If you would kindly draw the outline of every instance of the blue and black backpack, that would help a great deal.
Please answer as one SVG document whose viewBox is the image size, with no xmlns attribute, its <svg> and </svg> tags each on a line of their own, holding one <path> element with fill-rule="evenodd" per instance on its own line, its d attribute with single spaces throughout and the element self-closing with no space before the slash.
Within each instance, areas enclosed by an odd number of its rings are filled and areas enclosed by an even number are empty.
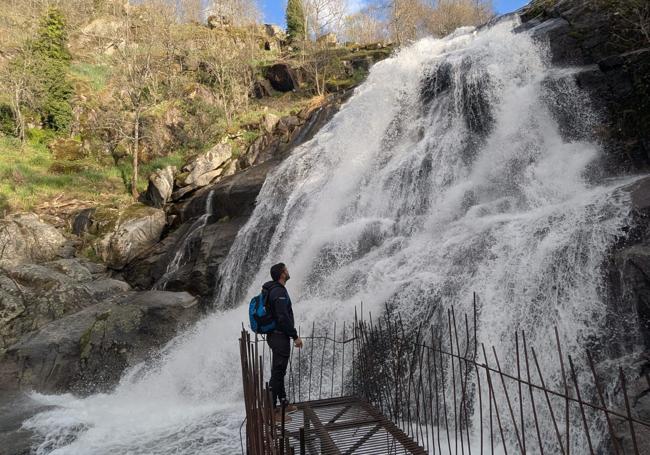
<svg viewBox="0 0 650 455">
<path fill-rule="evenodd" d="M 252 331 L 259 334 L 266 334 L 272 332 L 276 327 L 276 321 L 272 318 L 270 306 L 270 302 L 267 301 L 268 296 L 263 292 L 252 298 L 249 305 L 249 312 L 250 326 Z"/>
</svg>

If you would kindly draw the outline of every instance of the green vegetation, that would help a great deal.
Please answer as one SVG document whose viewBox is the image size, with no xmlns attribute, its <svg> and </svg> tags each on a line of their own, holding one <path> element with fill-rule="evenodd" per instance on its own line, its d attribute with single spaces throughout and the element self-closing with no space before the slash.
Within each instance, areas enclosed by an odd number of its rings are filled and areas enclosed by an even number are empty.
<svg viewBox="0 0 650 455">
<path fill-rule="evenodd" d="M 56 160 L 43 141 L 47 136 L 39 132 L 31 136 L 23 147 L 17 138 L 0 137 L 0 204 L 0 214 L 9 210 L 30 210 L 49 199 L 53 199 L 64 194 L 66 199 L 77 199 L 113 203 L 120 203 L 126 201 L 119 169 L 111 166 L 102 166 L 94 159 L 89 158 L 76 161 Z"/>
<path fill-rule="evenodd" d="M 297 41 L 304 39 L 305 35 L 305 15 L 303 7 L 302 0 L 288 0 L 286 12 L 287 33 L 290 40 Z"/>
<path fill-rule="evenodd" d="M 72 119 L 72 109 L 70 103 L 73 90 L 68 78 L 70 55 L 67 49 L 67 39 L 65 19 L 60 11 L 55 8 L 49 8 L 41 20 L 36 39 L 31 46 L 31 55 L 33 79 L 37 81 L 35 93 L 36 102 L 35 109 L 40 114 L 43 125 L 57 131 L 63 131 L 67 129 Z"/>
<path fill-rule="evenodd" d="M 106 86 L 110 77 L 110 69 L 107 65 L 84 62 L 73 62 L 70 68 L 71 75 L 89 84 L 91 89 L 96 92 L 103 90 Z"/>
<path fill-rule="evenodd" d="M 157 169 L 170 165 L 180 169 L 189 158 L 223 141 L 230 144 L 236 159 L 264 134 L 265 115 L 292 116 L 323 102 L 327 93 L 349 89 L 363 80 L 371 63 L 390 55 L 391 47 L 354 45 L 349 47 L 313 42 L 305 37 L 305 15 L 300 1 L 289 1 L 290 35 L 301 40 L 298 46 L 287 46 L 284 34 L 249 21 L 233 21 L 231 25 L 210 27 L 197 22 L 177 22 L 173 2 L 149 0 L 127 8 L 117 1 L 95 6 L 76 0 L 77 8 L 67 3 L 57 4 L 59 9 L 32 2 L 17 0 L 16 7 L 0 11 L 0 39 L 6 45 L 0 65 L 0 216 L 10 211 L 30 210 L 75 199 L 108 208 L 128 204 L 146 188 L 149 175 Z M 252 90 L 265 76 L 267 67 L 279 62 L 287 63 L 299 76 L 301 87 L 288 93 L 266 90 L 260 99 L 252 97 Z M 42 17 L 34 24 L 33 17 Z"/>
</svg>

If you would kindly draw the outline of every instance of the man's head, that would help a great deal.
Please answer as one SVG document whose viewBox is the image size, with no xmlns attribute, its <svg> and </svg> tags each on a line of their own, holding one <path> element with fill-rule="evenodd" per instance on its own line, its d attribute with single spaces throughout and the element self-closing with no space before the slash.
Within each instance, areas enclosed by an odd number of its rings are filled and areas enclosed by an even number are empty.
<svg viewBox="0 0 650 455">
<path fill-rule="evenodd" d="M 290 277 L 287 267 L 284 263 L 279 263 L 272 266 L 270 270 L 271 277 L 273 281 L 284 282 L 289 281 Z"/>
</svg>

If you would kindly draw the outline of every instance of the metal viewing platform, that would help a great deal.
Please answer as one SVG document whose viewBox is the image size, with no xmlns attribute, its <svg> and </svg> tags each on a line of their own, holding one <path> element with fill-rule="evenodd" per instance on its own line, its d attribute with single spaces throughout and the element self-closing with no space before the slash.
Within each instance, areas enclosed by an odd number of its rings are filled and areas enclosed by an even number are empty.
<svg viewBox="0 0 650 455">
<path fill-rule="evenodd" d="M 298 410 L 290 415 L 292 421 L 275 421 L 268 388 L 264 381 L 262 360 L 268 352 L 259 353 L 258 346 L 261 339 L 251 340 L 249 332 L 242 331 L 240 346 L 246 409 L 246 437 L 247 453 L 251 455 L 273 454 L 330 455 L 368 454 L 379 455 L 426 454 L 425 450 L 386 417 L 375 407 L 363 399 L 355 396 L 346 396 L 300 402 L 296 403 Z"/>
<path fill-rule="evenodd" d="M 488 350 L 477 338 L 477 301 L 475 297 L 473 316 L 457 319 L 453 309 L 436 311 L 436 327 L 422 326 L 406 331 L 399 315 L 386 310 L 386 316 L 367 321 L 355 316 L 354 322 L 338 330 L 312 327 L 303 349 L 292 349 L 286 380 L 288 399 L 299 408 L 285 421 L 275 420 L 265 376 L 270 370 L 271 354 L 263 337 L 242 330 L 240 348 L 246 415 L 245 451 L 250 455 L 340 454 L 377 455 L 406 454 L 472 455 L 497 453 L 639 455 L 650 447 L 650 424 L 635 407 L 635 397 L 650 392 L 650 378 L 644 373 L 625 374 L 622 368 L 587 351 L 585 356 L 570 355 L 562 347 L 557 329 L 553 336 L 537 339 L 545 344 L 537 351 L 529 342 L 524 332 L 513 333 L 511 358 L 500 357 L 494 347 Z M 542 365 L 540 352 L 547 363 Z"/>
</svg>

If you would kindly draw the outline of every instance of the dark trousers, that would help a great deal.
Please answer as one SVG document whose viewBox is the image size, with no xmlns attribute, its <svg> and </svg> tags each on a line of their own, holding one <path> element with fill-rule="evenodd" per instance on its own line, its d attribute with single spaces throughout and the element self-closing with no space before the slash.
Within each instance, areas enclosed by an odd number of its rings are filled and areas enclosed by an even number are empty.
<svg viewBox="0 0 650 455">
<path fill-rule="evenodd" d="M 271 333 L 266 336 L 267 342 L 272 352 L 272 361 L 271 378 L 269 382 L 272 394 L 273 405 L 275 408 L 277 401 L 281 402 L 286 399 L 286 393 L 284 384 L 284 380 L 290 356 L 290 337 L 282 333 Z"/>
</svg>

